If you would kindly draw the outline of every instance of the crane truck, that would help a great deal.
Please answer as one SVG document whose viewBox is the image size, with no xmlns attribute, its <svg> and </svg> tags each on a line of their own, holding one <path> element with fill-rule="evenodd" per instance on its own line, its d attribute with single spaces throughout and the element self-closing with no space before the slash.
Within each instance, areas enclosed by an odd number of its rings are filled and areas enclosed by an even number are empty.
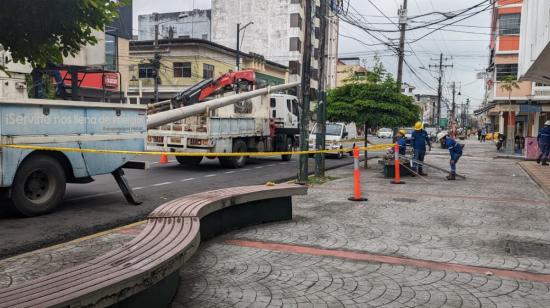
<svg viewBox="0 0 550 308">
<path fill-rule="evenodd" d="M 147 140 L 147 150 L 154 151 L 164 151 L 173 153 L 184 152 L 194 152 L 199 156 L 176 156 L 177 161 L 183 165 L 199 165 L 204 157 L 211 159 L 218 158 L 222 166 L 228 168 L 240 168 L 246 165 L 247 156 L 229 157 L 216 157 L 215 153 L 280 152 L 291 151 L 298 141 L 296 137 L 299 133 L 298 121 L 300 112 L 298 101 L 295 96 L 284 94 L 273 93 L 268 96 L 254 97 L 232 105 L 212 110 L 176 121 L 148 131 Z M 151 105 L 148 113 L 153 114 L 164 111 L 203 103 L 213 95 L 223 96 L 230 92 L 251 91 L 255 84 L 255 73 L 251 70 L 226 73 L 216 80 L 205 80 L 178 94 L 171 100 Z M 281 160 L 286 161 L 291 159 L 291 154 L 284 154 Z"/>
</svg>

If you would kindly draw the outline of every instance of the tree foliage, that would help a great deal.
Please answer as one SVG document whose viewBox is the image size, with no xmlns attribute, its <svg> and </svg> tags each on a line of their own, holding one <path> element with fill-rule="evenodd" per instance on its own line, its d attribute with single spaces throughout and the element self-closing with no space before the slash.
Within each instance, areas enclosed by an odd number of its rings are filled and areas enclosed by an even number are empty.
<svg viewBox="0 0 550 308">
<path fill-rule="evenodd" d="M 366 80 L 356 80 L 334 89 L 330 91 L 327 97 L 327 118 L 331 121 L 345 122 L 366 123 L 372 127 L 389 127 L 410 126 L 419 120 L 420 108 L 414 104 L 413 98 L 402 94 L 395 81 L 385 70 L 381 64 L 378 62 L 374 69 L 368 72 Z"/>
<path fill-rule="evenodd" d="M 43 67 L 47 62 L 61 63 L 63 56 L 75 56 L 79 51 L 82 45 L 98 43 L 91 30 L 103 30 L 106 24 L 110 23 L 118 14 L 117 8 L 126 4 L 127 0 L 112 1 L 108 0 L 3 0 L 0 12 L 0 43 L 4 49 L 9 50 L 14 61 L 24 63 L 28 62 L 34 66 Z"/>
</svg>

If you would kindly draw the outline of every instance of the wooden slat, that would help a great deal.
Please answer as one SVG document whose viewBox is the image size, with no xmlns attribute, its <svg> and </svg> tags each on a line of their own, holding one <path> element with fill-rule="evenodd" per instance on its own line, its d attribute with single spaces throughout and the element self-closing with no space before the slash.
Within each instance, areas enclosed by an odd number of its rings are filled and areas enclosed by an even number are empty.
<svg viewBox="0 0 550 308">
<path fill-rule="evenodd" d="M 0 289 L 0 307 L 42 307 L 76 305 L 108 306 L 141 291 L 172 273 L 182 266 L 197 250 L 200 240 L 200 218 L 214 212 L 233 205 L 254 201 L 294 195 L 305 194 L 308 188 L 295 185 L 278 185 L 276 186 L 255 186 L 228 188 L 195 194 L 168 202 L 155 209 L 149 216 L 146 226 L 138 236 L 120 248 L 72 268 L 39 278 L 12 288 Z M 119 298 L 119 294 L 124 290 L 124 298 Z"/>
</svg>

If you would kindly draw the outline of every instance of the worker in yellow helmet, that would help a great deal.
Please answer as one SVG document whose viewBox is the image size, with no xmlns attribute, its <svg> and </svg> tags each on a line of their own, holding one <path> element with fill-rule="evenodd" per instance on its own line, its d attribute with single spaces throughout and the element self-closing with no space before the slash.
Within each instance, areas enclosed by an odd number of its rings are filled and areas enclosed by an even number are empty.
<svg viewBox="0 0 550 308">
<path fill-rule="evenodd" d="M 412 134 L 411 139 L 411 145 L 414 151 L 414 161 L 413 168 L 419 175 L 423 176 L 427 176 L 427 174 L 423 172 L 423 164 L 426 152 L 426 144 L 431 152 L 431 141 L 428 133 L 424 130 L 424 126 L 422 122 L 417 122 L 415 125 L 415 130 Z"/>
</svg>

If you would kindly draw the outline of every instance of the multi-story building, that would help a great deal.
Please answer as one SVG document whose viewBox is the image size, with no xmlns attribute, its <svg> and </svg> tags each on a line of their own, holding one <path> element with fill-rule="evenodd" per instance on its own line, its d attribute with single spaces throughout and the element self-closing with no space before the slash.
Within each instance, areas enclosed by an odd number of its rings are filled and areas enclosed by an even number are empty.
<svg viewBox="0 0 550 308">
<path fill-rule="evenodd" d="M 65 85 L 70 93 L 72 90 L 72 78 L 71 69 L 75 70 L 78 87 L 76 95 L 71 95 L 77 100 L 98 101 L 119 102 L 124 101 L 123 94 L 126 89 L 130 79 L 129 64 L 129 43 L 132 37 L 132 1 L 123 7 L 119 8 L 119 16 L 110 24 L 105 26 L 103 31 L 94 30 L 93 34 L 96 38 L 97 44 L 83 46 L 78 54 L 74 57 L 64 57 L 62 65 L 66 67 L 60 70 L 61 76 Z"/>
<path fill-rule="evenodd" d="M 349 58 L 338 58 L 337 67 L 337 71 L 336 86 L 339 87 L 345 84 L 346 82 L 354 80 L 359 80 L 366 79 L 367 75 L 367 69 L 361 65 L 361 59 L 357 57 L 353 57 Z"/>
<path fill-rule="evenodd" d="M 489 130 L 506 134 L 510 137 L 523 137 L 535 135 L 539 124 L 540 110 L 534 108 L 532 102 L 539 102 L 544 98 L 539 91 L 540 87 L 530 81 L 518 81 L 519 88 L 508 92 L 502 88 L 502 81 L 508 77 L 518 78 L 518 66 L 525 54 L 520 55 L 520 40 L 523 40 L 521 30 L 521 23 L 527 21 L 524 12 L 524 0 L 499 0 L 494 3 L 492 19 L 492 32 L 490 46 L 491 54 L 487 80 L 487 105 L 475 113 L 481 115 L 482 121 Z"/>
<path fill-rule="evenodd" d="M 181 12 L 157 13 L 142 15 L 138 15 L 138 40 L 155 40 L 155 24 L 159 26 L 159 39 L 182 38 L 194 38 L 206 40 L 211 40 L 211 10 L 196 10 Z"/>
<path fill-rule="evenodd" d="M 301 77 L 305 23 L 304 12 L 304 0 L 212 0 L 212 41 L 232 48 L 236 46 L 237 36 L 237 23 L 244 25 L 253 22 L 241 35 L 242 50 L 246 52 L 252 52 L 264 55 L 266 59 L 289 67 L 289 82 L 299 81 Z M 327 57 L 326 80 L 327 87 L 334 87 L 337 83 L 337 63 L 339 18 L 330 12 L 327 22 L 328 32 L 326 53 Z M 311 85 L 312 89 L 318 89 L 319 73 L 320 4 L 320 0 L 306 0 L 313 3 L 312 16 L 314 16 L 312 23 L 312 80 Z"/>
<path fill-rule="evenodd" d="M 160 39 L 159 44 L 159 52 L 161 57 L 159 75 L 160 82 L 159 89 L 159 100 L 169 100 L 176 94 L 205 79 L 217 77 L 234 69 L 237 53 L 234 49 L 205 40 L 195 39 Z M 152 63 L 155 53 L 154 41 L 132 41 L 130 51 L 131 71 L 135 81 L 131 83 L 129 94 L 134 97 L 139 91 L 139 79 L 142 85 L 143 102 L 151 102 L 154 96 L 154 67 Z M 256 73 L 256 87 L 260 88 L 269 85 L 286 84 L 288 67 L 265 59 L 262 55 L 251 53 L 241 53 L 242 63 L 241 69 L 253 69 Z"/>
<path fill-rule="evenodd" d="M 532 122 L 534 135 L 546 120 L 550 120 L 550 19 L 548 13 L 550 10 L 550 1 L 544 0 L 524 0 L 523 15 L 521 26 L 519 76 L 521 80 L 534 82 L 532 94 L 534 95 L 532 100 L 528 106 L 523 106 L 523 110 L 527 108 L 531 111 L 533 120 Z"/>
</svg>

